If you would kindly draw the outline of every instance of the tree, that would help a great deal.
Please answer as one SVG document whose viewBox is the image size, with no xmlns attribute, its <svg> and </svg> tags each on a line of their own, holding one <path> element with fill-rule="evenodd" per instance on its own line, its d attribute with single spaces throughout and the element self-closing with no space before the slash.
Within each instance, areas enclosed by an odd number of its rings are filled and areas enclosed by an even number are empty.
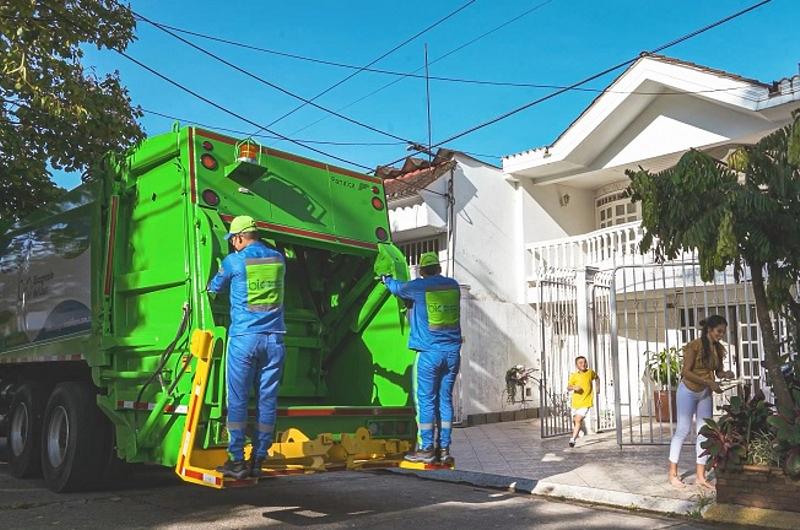
<svg viewBox="0 0 800 530">
<path fill-rule="evenodd" d="M 83 179 L 89 178 L 88 169 L 107 152 L 125 149 L 145 136 L 136 120 L 142 115 L 141 110 L 132 106 L 126 89 L 121 85 L 118 72 L 103 76 L 82 67 L 83 45 L 93 45 L 100 49 L 125 49 L 134 37 L 135 21 L 130 11 L 111 0 L 4 0 L 0 5 L 0 163 L 0 221 L 12 220 L 56 198 L 61 190 L 52 181 L 51 168 L 82 172 Z"/>
<path fill-rule="evenodd" d="M 770 310 L 781 313 L 800 323 L 800 307 L 791 293 L 800 273 L 800 113 L 795 112 L 792 123 L 764 137 L 756 144 L 737 148 L 725 163 L 697 150 L 688 151 L 674 167 L 655 174 L 641 168 L 627 173 L 631 180 L 632 200 L 642 202 L 642 224 L 645 234 L 641 244 L 642 253 L 654 248 L 658 259 L 674 259 L 683 250 L 697 249 L 702 279 L 709 282 L 716 271 L 722 271 L 731 264 L 739 276 L 745 264 L 749 266 L 758 320 L 764 351 L 764 363 L 779 409 L 792 410 L 793 402 L 780 368 L 785 361 L 780 354 L 780 345 L 773 328 Z"/>
</svg>

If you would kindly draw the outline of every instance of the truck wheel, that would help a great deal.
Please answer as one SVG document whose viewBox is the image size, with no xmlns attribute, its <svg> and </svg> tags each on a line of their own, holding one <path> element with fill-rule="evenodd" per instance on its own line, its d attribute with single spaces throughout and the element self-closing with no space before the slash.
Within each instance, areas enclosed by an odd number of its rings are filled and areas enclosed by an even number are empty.
<svg viewBox="0 0 800 530">
<path fill-rule="evenodd" d="M 20 478 L 36 477 L 41 475 L 40 457 L 41 433 L 45 404 L 47 398 L 46 391 L 39 385 L 32 383 L 25 383 L 14 394 L 10 411 L 10 420 L 8 436 L 9 464 L 11 474 L 15 477 Z"/>
<path fill-rule="evenodd" d="M 89 384 L 75 382 L 66 382 L 58 385 L 49 398 L 45 412 L 42 433 L 41 455 L 42 469 L 46 485 L 54 492 L 80 491 L 91 487 L 97 483 L 103 470 L 104 428 L 104 417 L 96 405 L 96 392 Z"/>
</svg>

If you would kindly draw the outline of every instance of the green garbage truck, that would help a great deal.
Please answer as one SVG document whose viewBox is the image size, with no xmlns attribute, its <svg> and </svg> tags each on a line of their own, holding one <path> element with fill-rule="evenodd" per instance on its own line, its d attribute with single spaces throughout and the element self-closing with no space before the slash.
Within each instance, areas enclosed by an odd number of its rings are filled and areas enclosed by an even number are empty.
<svg viewBox="0 0 800 530">
<path fill-rule="evenodd" d="M 121 473 L 127 463 L 148 463 L 174 467 L 183 480 L 220 488 L 229 484 L 213 469 L 225 459 L 226 432 L 225 357 L 228 297 L 210 297 L 205 287 L 230 249 L 223 237 L 233 216 L 245 214 L 256 219 L 263 239 L 286 255 L 286 360 L 280 388 L 277 433 L 264 472 L 274 474 L 397 465 L 416 437 L 411 382 L 414 354 L 408 350 L 404 306 L 390 296 L 377 279 L 382 273 L 408 279 L 408 269 L 400 251 L 391 242 L 384 188 L 380 179 L 198 128 L 174 126 L 171 132 L 149 138 L 124 155 L 110 155 L 98 163 L 93 179 L 35 214 L 4 228 L 0 240 L 0 435 L 7 438 L 10 472 L 19 478 L 41 476 L 54 492 L 87 489 Z"/>
</svg>

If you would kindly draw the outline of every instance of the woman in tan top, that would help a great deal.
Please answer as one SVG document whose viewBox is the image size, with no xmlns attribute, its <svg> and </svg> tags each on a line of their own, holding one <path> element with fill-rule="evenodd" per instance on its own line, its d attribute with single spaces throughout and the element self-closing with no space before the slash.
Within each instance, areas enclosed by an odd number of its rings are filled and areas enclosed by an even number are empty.
<svg viewBox="0 0 800 530">
<path fill-rule="evenodd" d="M 727 329 L 727 322 L 722 316 L 714 315 L 699 323 L 702 328 L 701 337 L 687 344 L 683 350 L 682 379 L 677 390 L 677 425 L 670 447 L 669 481 L 673 485 L 681 488 L 686 486 L 678 477 L 678 460 L 683 443 L 690 430 L 692 420 L 694 416 L 697 431 L 696 454 L 696 485 L 703 487 L 713 489 L 712 485 L 706 480 L 705 473 L 706 456 L 700 456 L 704 451 L 700 445 L 705 438 L 698 433 L 700 429 L 713 414 L 713 405 L 712 392 L 722 393 L 721 389 L 715 378 L 734 378 L 734 373 L 723 370 L 723 361 L 725 354 L 725 349 L 720 342 Z"/>
</svg>

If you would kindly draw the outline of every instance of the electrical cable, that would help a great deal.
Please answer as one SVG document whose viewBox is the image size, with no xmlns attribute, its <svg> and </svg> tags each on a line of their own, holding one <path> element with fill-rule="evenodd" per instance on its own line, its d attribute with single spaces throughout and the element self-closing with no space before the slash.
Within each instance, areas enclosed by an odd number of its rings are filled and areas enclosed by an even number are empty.
<svg viewBox="0 0 800 530">
<path fill-rule="evenodd" d="M 429 62 L 429 66 L 434 64 L 446 58 L 496 32 L 551 3 L 555 0 L 546 0 L 535 5 L 523 12 L 513 17 L 485 32 L 473 38 Z M 336 110 L 341 111 L 374 95 L 394 85 L 407 77 L 404 75 L 343 106 Z M 290 133 L 294 134 L 307 129 L 327 119 L 326 115 L 319 119 Z M 413 73 L 417 73 L 424 69 L 424 66 L 416 69 Z"/>
<path fill-rule="evenodd" d="M 413 140 L 396 135 L 345 115 L 314 102 L 260 76 L 220 56 L 161 26 L 157 23 L 142 15 L 128 8 L 133 15 L 142 20 L 202 53 L 227 66 L 257 81 L 286 95 L 304 102 L 304 103 L 343 120 L 384 136 L 411 143 Z M 269 131 L 270 125 L 259 126 L 258 132 L 265 130 Z"/>
<path fill-rule="evenodd" d="M 141 67 L 149 72 L 179 89 L 208 104 L 238 119 L 255 127 L 260 127 L 261 125 L 254 121 L 204 96 L 142 62 L 121 50 L 114 49 L 115 52 Z M 267 128 L 262 128 L 267 132 L 301 147 L 341 162 L 370 171 L 372 168 L 351 160 L 346 159 L 299 141 Z M 87 29 L 76 23 L 68 16 L 64 13 L 60 12 L 53 8 L 54 13 L 61 18 L 74 27 L 82 31 L 87 31 Z"/>
<path fill-rule="evenodd" d="M 173 115 L 149 109 L 140 108 L 145 113 L 185 123 L 189 123 L 203 127 L 212 130 L 222 131 L 240 135 L 257 137 L 269 139 L 282 139 L 278 136 L 265 134 L 251 134 L 247 131 L 202 123 L 195 120 L 177 117 Z M 386 146 L 407 145 L 404 141 L 370 142 L 324 141 L 323 140 L 299 139 L 295 140 L 310 144 L 345 146 Z M 493 155 L 479 155 L 491 157 Z"/>
<path fill-rule="evenodd" d="M 159 25 L 173 31 L 253 51 L 324 65 L 396 77 L 426 79 L 426 75 L 413 72 L 406 72 L 361 66 L 305 56 L 261 47 L 210 35 L 158 22 Z M 681 92 L 631 91 L 612 90 L 607 88 L 581 87 L 570 88 L 565 85 L 542 83 L 478 79 L 436 75 L 430 75 L 428 79 L 432 81 L 500 87 L 529 88 L 538 89 L 556 89 L 569 88 L 569 90 L 596 93 L 632 94 L 641 95 L 681 95 L 710 93 L 736 90 L 741 87 L 735 87 Z"/>
<path fill-rule="evenodd" d="M 477 1 L 475 0 L 470 0 L 459 7 L 402 42 L 362 67 L 358 67 L 356 71 L 330 86 L 317 94 L 311 98 L 312 102 L 356 76 L 378 62 L 414 40 L 424 34 L 451 18 Z M 303 103 L 290 110 L 268 124 L 269 127 L 273 126 L 287 117 L 305 107 L 308 103 Z"/>
<path fill-rule="evenodd" d="M 438 147 L 496 123 L 536 105 L 553 98 L 573 88 L 587 83 L 628 65 L 649 54 L 655 54 L 695 37 L 752 11 L 772 1 L 773 0 L 763 0 L 759 2 L 673 40 L 654 49 L 612 66 L 568 86 L 536 99 L 459 133 L 451 136 L 446 139 L 436 143 L 431 147 Z M 382 166 L 390 166 L 403 160 L 408 157 L 423 152 L 417 149 L 412 155 L 407 155 Z"/>
</svg>

